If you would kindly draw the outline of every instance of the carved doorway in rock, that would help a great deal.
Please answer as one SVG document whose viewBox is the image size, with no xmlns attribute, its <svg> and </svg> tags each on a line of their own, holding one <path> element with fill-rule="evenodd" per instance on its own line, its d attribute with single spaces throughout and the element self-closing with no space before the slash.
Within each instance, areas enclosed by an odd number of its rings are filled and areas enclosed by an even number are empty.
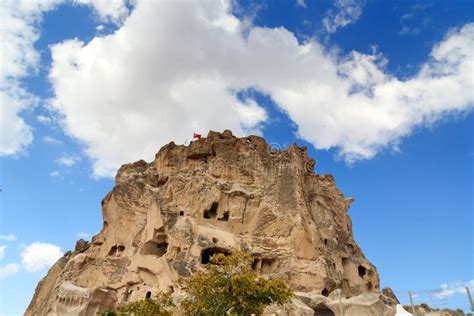
<svg viewBox="0 0 474 316">
<path fill-rule="evenodd" d="M 314 316 L 335 316 L 335 313 L 325 305 L 321 303 L 322 304 L 317 305 L 313 310 L 314 310 Z"/>
</svg>

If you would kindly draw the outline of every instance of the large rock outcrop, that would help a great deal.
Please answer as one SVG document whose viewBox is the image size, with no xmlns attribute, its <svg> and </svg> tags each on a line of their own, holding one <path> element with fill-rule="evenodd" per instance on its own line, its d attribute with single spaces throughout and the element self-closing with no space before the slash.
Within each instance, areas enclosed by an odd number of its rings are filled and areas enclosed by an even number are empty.
<svg viewBox="0 0 474 316">
<path fill-rule="evenodd" d="M 115 186 L 102 202 L 103 228 L 90 242 L 78 241 L 75 251 L 66 253 L 50 270 L 47 276 L 39 283 L 25 315 L 93 315 L 97 312 L 116 307 L 123 303 L 147 297 L 161 291 L 181 293 L 177 280 L 200 270 L 213 254 L 238 249 L 252 254 L 254 258 L 253 268 L 263 275 L 283 278 L 298 294 L 288 310 L 294 310 L 293 314 L 317 313 L 318 308 L 326 308 L 337 315 L 339 308 L 334 304 L 343 300 L 350 308 L 350 299 L 362 295 L 362 310 L 366 305 L 377 311 L 384 309 L 379 288 L 379 279 L 376 268 L 367 260 L 353 238 L 350 218 L 347 213 L 353 199 L 347 198 L 337 189 L 332 175 L 320 175 L 314 172 L 315 161 L 307 156 L 306 148 L 293 145 L 285 150 L 272 150 L 263 138 L 255 136 L 236 138 L 229 130 L 222 133 L 210 132 L 207 137 L 193 142 L 188 146 L 171 143 L 161 148 L 152 162 L 140 161 L 122 166 L 117 173 Z"/>
</svg>

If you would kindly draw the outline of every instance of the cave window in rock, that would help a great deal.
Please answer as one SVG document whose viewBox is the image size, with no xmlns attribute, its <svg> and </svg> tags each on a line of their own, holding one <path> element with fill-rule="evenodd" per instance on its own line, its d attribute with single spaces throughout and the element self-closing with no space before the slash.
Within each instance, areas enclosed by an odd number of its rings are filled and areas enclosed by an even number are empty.
<svg viewBox="0 0 474 316">
<path fill-rule="evenodd" d="M 275 259 L 269 258 L 262 258 L 261 261 L 261 272 L 265 274 L 271 273 L 275 271 L 277 265 L 277 261 Z"/>
<path fill-rule="evenodd" d="M 145 298 L 148 299 L 152 298 L 151 297 L 151 293 L 152 295 L 151 291 L 148 291 L 146 294 Z"/>
<path fill-rule="evenodd" d="M 184 216 L 184 211 L 180 211 L 179 214 L 180 216 Z"/>
<path fill-rule="evenodd" d="M 129 290 L 124 293 L 125 295 L 124 294 L 125 298 L 124 301 L 127 302 L 131 300 L 132 296 L 133 290 Z"/>
<path fill-rule="evenodd" d="M 327 247 L 328 241 L 327 239 L 324 239 L 324 243 Z"/>
<path fill-rule="evenodd" d="M 116 245 L 112 246 L 108 254 L 109 256 L 116 255 L 114 256 L 119 256 L 125 249 L 126 248 L 122 245 Z"/>
<path fill-rule="evenodd" d="M 219 221 L 228 221 L 229 219 L 229 211 L 228 211 L 224 212 L 224 213 L 222 217 L 218 218 Z"/>
<path fill-rule="evenodd" d="M 323 296 L 328 297 L 329 293 L 329 290 L 326 288 L 324 288 L 321 292 L 321 293 Z"/>
<path fill-rule="evenodd" d="M 323 304 L 319 304 L 313 309 L 314 313 L 314 316 L 335 316 L 335 313 L 325 305 Z"/>
<path fill-rule="evenodd" d="M 256 260 L 255 258 L 252 264 L 252 269 L 256 271 L 260 271 L 261 269 L 262 260 L 260 258 L 256 258 Z"/>
<path fill-rule="evenodd" d="M 160 257 L 161 257 L 166 254 L 166 253 L 168 249 L 168 244 L 166 241 L 158 242 L 152 241 L 148 241 L 143 247 L 141 253 L 145 255 L 154 255 Z"/>
<path fill-rule="evenodd" d="M 204 211 L 203 217 L 206 219 L 215 219 L 217 216 L 218 204 L 217 202 L 213 202 L 209 210 Z"/>
<path fill-rule="evenodd" d="M 373 289 L 373 284 L 370 282 L 368 282 L 367 285 L 367 289 L 368 291 L 372 291 Z"/>
<path fill-rule="evenodd" d="M 365 275 L 367 270 L 364 266 L 360 265 L 358 267 L 358 273 L 361 278 L 363 278 Z"/>
<path fill-rule="evenodd" d="M 230 251 L 226 249 L 222 248 L 214 247 L 210 247 L 212 248 L 207 248 L 202 250 L 201 253 L 201 263 L 203 264 L 207 264 L 212 262 L 210 260 L 212 256 L 213 256 L 221 253 L 227 256 L 230 255 Z"/>
</svg>

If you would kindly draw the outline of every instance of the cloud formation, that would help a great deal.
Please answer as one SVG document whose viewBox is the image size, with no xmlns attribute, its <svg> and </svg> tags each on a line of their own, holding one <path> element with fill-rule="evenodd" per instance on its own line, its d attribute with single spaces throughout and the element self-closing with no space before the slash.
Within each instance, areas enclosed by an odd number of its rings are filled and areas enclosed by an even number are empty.
<svg viewBox="0 0 474 316">
<path fill-rule="evenodd" d="M 334 5 L 335 8 L 328 11 L 322 22 L 325 29 L 328 33 L 335 33 L 338 28 L 342 28 L 355 22 L 359 19 L 363 12 L 363 8 L 366 2 L 365 0 L 335 0 Z"/>
<path fill-rule="evenodd" d="M 35 242 L 25 247 L 22 251 L 20 255 L 22 259 L 22 264 L 25 270 L 29 272 L 36 272 L 49 267 L 55 263 L 63 254 L 61 250 L 58 246 L 48 243 Z"/>
<path fill-rule="evenodd" d="M 88 239 L 92 236 L 91 235 L 85 232 L 80 232 L 76 235 L 79 238 L 84 239 Z"/>
<path fill-rule="evenodd" d="M 25 150 L 33 141 L 33 134 L 32 129 L 21 116 L 22 112 L 33 109 L 38 103 L 39 99 L 27 91 L 20 80 L 37 72 L 40 62 L 40 57 L 33 45 L 40 36 L 40 26 L 43 14 L 54 9 L 59 5 L 65 2 L 65 0 L 47 0 L 35 1 L 13 0 L 1 0 L 0 5 L 0 48 L 1 53 L 0 84 L 1 114 L 0 119 L 0 156 L 15 156 Z M 128 14 L 128 9 L 124 0 L 75 0 L 71 3 L 78 5 L 89 5 L 94 11 L 100 20 L 119 24 Z M 50 118 L 43 116 L 37 116 L 38 121 L 49 124 Z"/>
<path fill-rule="evenodd" d="M 95 176 L 111 176 L 120 164 L 141 158 L 151 159 L 158 148 L 170 140 L 183 142 L 196 131 L 232 129 L 237 134 L 260 133 L 268 115 L 263 107 L 251 99 L 240 100 L 235 93 L 252 87 L 269 96 L 295 123 L 299 137 L 310 142 L 318 149 L 338 148 L 340 156 L 348 162 L 371 158 L 385 147 L 394 148 L 417 127 L 432 124 L 447 114 L 471 110 L 473 105 L 473 63 L 470 54 L 474 48 L 474 26 L 470 24 L 451 30 L 441 42 L 435 45 L 427 61 L 413 77 L 401 80 L 386 72 L 384 67 L 388 61 L 380 53 L 364 54 L 354 51 L 346 55 L 335 55 L 314 39 L 301 44 L 293 34 L 284 28 L 266 28 L 250 26 L 233 15 L 231 1 L 205 1 L 193 3 L 137 1 L 131 15 L 125 1 L 76 0 L 72 3 L 92 6 L 100 20 L 122 25 L 115 33 L 97 37 L 87 44 L 75 39 L 52 46 L 53 64 L 49 75 L 55 94 L 50 106 L 58 112 L 64 131 L 85 145 L 86 153 L 93 161 Z M 39 36 L 38 29 L 41 14 L 57 6 L 61 0 L 51 0 L 40 2 L 3 1 L 0 22 L 6 61 L 1 73 L 2 118 L 0 122 L 0 155 L 16 155 L 32 142 L 32 130 L 20 116 L 21 112 L 36 105 L 37 99 L 21 87 L 20 80 L 35 70 L 40 62 L 32 44 Z M 328 33 L 349 24 L 360 16 L 365 1 L 339 0 L 328 14 Z M 47 123 L 48 117 L 40 117 L 39 121 Z"/>
<path fill-rule="evenodd" d="M 0 248 L 0 260 L 1 260 L 5 257 L 5 253 L 7 246 L 5 245 L 1 245 Z"/>
<path fill-rule="evenodd" d="M 62 154 L 57 160 L 56 158 L 56 163 L 63 166 L 70 167 L 76 164 L 80 159 L 81 158 L 75 155 L 66 154 Z"/>
<path fill-rule="evenodd" d="M 43 13 L 52 9 L 61 1 L 58 0 L 28 1 L 5 0 L 0 2 L 0 50 L 2 54 L 2 67 L 0 67 L 0 98 L 2 105 L 2 114 L 0 120 L 0 156 L 16 155 L 25 149 L 33 140 L 32 128 L 18 115 L 23 111 L 36 105 L 37 99 L 22 87 L 21 79 L 36 71 L 40 61 L 38 53 L 33 46 L 39 35 L 38 27 Z"/>
<path fill-rule="evenodd" d="M 18 264 L 14 263 L 10 263 L 0 267 L 0 280 L 2 280 L 18 272 L 20 267 Z"/>
<path fill-rule="evenodd" d="M 466 287 L 470 287 L 468 288 L 472 291 L 474 291 L 474 279 L 469 281 L 465 282 L 460 281 L 452 283 L 445 283 L 440 286 L 442 289 L 434 293 L 434 294 L 437 298 L 441 299 L 457 294 L 461 293 L 464 294 L 466 293 Z"/>
<path fill-rule="evenodd" d="M 260 131 L 267 118 L 264 108 L 251 99 L 239 100 L 234 92 L 250 88 L 256 89 L 270 97 L 296 123 L 298 136 L 320 149 L 338 148 L 340 156 L 350 163 L 359 159 L 370 159 L 385 147 L 397 148 L 402 138 L 408 136 L 415 127 L 433 124 L 446 114 L 470 110 L 473 106 L 473 62 L 470 54 L 474 48 L 474 23 L 449 32 L 442 41 L 434 46 L 428 60 L 414 76 L 406 80 L 399 79 L 384 70 L 387 61 L 381 53 L 364 54 L 354 51 L 347 55 L 329 54 L 323 45 L 314 40 L 300 44 L 293 34 L 284 28 L 249 27 L 233 15 L 230 1 L 204 1 L 189 3 L 139 1 L 120 29 L 113 34 L 97 37 L 87 44 L 75 39 L 52 46 L 53 63 L 49 77 L 56 93 L 50 105 L 61 114 L 66 132 L 86 145 L 86 154 L 93 160 L 95 176 L 111 176 L 120 164 L 142 158 L 151 159 L 159 147 L 172 140 L 182 143 L 197 131 L 232 129 L 238 134 Z"/>
<path fill-rule="evenodd" d="M 0 240 L 11 241 L 16 241 L 17 239 L 15 235 L 13 234 L 10 234 L 6 235 L 0 235 Z"/>
</svg>

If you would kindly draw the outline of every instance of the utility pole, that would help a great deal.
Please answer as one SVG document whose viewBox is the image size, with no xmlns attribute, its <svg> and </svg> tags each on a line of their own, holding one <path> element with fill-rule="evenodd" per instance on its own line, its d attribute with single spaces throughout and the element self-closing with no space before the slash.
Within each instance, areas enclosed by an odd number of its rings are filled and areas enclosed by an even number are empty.
<svg viewBox="0 0 474 316">
<path fill-rule="evenodd" d="M 412 312 L 414 316 L 417 316 L 417 314 L 415 310 L 415 308 L 413 300 L 413 296 L 411 291 L 408 291 L 410 302 L 412 308 Z"/>
<path fill-rule="evenodd" d="M 472 311 L 474 312 L 474 304 L 470 291 L 469 287 L 466 287 L 466 290 L 469 301 L 470 302 L 471 310 Z"/>
</svg>

